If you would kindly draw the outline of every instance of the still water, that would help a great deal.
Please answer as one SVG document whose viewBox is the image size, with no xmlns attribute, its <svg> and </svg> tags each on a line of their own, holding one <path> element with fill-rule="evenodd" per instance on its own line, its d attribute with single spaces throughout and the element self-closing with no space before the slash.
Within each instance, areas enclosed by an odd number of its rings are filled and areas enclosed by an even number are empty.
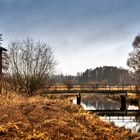
<svg viewBox="0 0 140 140">
<path fill-rule="evenodd" d="M 100 95 L 96 95 L 98 94 L 94 95 L 82 96 L 81 106 L 86 110 L 119 110 L 121 105 L 120 106 L 120 101 L 118 100 L 113 100 L 107 97 Z M 114 116 L 104 117 L 100 116 L 101 119 L 105 121 L 109 121 L 114 123 L 116 126 L 128 128 L 132 130 L 132 131 L 139 132 L 140 134 L 140 117 L 130 116 Z M 138 106 L 134 105 L 127 104 L 127 109 L 135 110 L 139 109 Z M 74 103 L 76 104 L 76 99 L 74 99 L 73 102 Z"/>
</svg>

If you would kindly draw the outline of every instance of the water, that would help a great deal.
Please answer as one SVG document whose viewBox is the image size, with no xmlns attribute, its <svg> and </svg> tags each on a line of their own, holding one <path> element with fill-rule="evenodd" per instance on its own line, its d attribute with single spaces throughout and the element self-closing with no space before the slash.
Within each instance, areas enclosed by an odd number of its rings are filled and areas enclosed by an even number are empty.
<svg viewBox="0 0 140 140">
<path fill-rule="evenodd" d="M 105 97 L 106 96 L 97 95 L 94 95 L 90 96 L 82 96 L 81 106 L 86 110 L 119 110 L 121 105 L 119 101 L 114 101 L 109 98 Z M 100 116 L 101 119 L 105 121 L 109 121 L 114 123 L 116 126 L 123 127 L 131 129 L 131 130 L 136 132 L 140 132 L 140 116 L 139 118 L 134 116 L 124 116 L 126 117 L 120 116 L 114 116 L 104 117 Z M 127 109 L 135 110 L 139 109 L 138 106 L 128 104 L 127 107 Z M 76 104 L 76 99 L 74 99 L 73 102 L 74 103 Z"/>
</svg>

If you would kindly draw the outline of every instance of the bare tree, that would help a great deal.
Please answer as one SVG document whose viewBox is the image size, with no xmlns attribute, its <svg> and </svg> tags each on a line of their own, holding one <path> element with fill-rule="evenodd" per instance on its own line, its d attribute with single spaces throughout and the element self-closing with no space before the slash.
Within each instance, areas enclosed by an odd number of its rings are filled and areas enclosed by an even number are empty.
<svg viewBox="0 0 140 140">
<path fill-rule="evenodd" d="M 12 80 L 16 89 L 18 88 L 19 90 L 27 93 L 30 95 L 31 95 L 40 89 L 48 82 L 49 82 L 50 76 L 53 74 L 56 63 L 56 61 L 55 61 L 52 49 L 45 43 L 39 41 L 35 41 L 32 39 L 28 39 L 20 41 L 18 40 L 14 41 L 9 44 L 10 65 L 10 72 L 12 75 Z"/>
<path fill-rule="evenodd" d="M 129 56 L 127 60 L 127 65 L 131 68 L 134 73 L 134 78 L 138 84 L 140 81 L 140 35 L 139 35 L 137 36 L 136 36 L 132 44 L 133 48 L 133 50 L 130 54 L 129 52 Z"/>
</svg>

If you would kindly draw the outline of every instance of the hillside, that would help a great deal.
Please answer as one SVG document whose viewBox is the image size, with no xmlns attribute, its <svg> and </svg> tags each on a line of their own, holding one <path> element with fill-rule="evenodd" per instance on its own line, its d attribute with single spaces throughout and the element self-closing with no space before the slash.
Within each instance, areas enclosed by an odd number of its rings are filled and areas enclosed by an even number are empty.
<svg viewBox="0 0 140 140">
<path fill-rule="evenodd" d="M 133 139 L 137 140 L 140 139 L 140 135 L 131 132 L 131 130 L 127 130 L 123 128 L 119 128 L 110 123 L 106 123 L 100 120 L 100 119 L 97 115 L 89 113 L 83 110 L 80 106 L 71 104 L 70 99 L 51 99 L 54 97 L 49 98 L 37 96 L 33 97 L 23 97 L 18 95 L 12 94 L 8 94 L 6 95 L 1 95 L 0 98 L 0 139 L 6 139 L 10 140 L 14 139 L 19 140 L 23 139 L 34 140 L 42 139 L 47 140 L 73 140 L 71 139 L 80 140 L 103 140 L 101 139 L 110 140 Z"/>
</svg>

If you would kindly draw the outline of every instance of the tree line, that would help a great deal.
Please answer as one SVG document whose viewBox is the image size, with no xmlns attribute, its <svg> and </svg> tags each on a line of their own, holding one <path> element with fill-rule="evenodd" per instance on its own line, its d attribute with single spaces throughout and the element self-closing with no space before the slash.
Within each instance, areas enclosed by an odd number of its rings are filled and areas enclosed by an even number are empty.
<svg viewBox="0 0 140 140">
<path fill-rule="evenodd" d="M 76 76 L 66 75 L 67 76 L 62 75 L 56 76 L 57 83 L 66 85 L 75 84 L 112 84 L 116 85 L 131 84 L 135 81 L 133 81 L 133 76 L 132 72 L 131 72 L 127 70 L 122 68 L 118 68 L 113 66 L 104 66 L 102 67 L 98 67 L 94 69 L 88 69 L 84 71 L 86 72 L 79 73 L 78 72 Z"/>
<path fill-rule="evenodd" d="M 82 73 L 78 73 L 77 78 L 78 78 L 78 82 L 81 83 L 90 83 L 94 82 L 96 83 L 113 84 L 130 84 L 134 81 L 132 81 L 132 76 L 131 78 L 132 73 L 127 70 L 122 68 L 118 68 L 113 66 L 104 66 L 102 67 L 98 67 L 94 69 L 88 69 L 84 72 Z"/>
</svg>

